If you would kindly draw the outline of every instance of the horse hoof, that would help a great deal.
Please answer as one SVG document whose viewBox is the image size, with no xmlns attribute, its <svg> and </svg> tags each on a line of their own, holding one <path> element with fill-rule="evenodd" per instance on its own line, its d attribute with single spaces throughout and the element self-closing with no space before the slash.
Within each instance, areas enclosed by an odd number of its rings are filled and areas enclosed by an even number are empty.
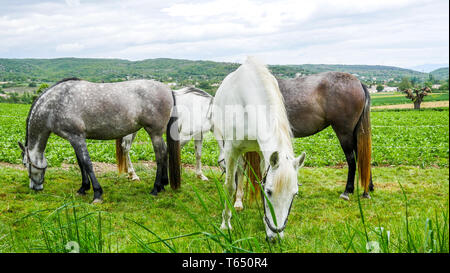
<svg viewBox="0 0 450 273">
<path fill-rule="evenodd" d="M 234 207 L 236 211 L 242 211 L 243 210 L 243 206 L 241 205 L 235 205 Z"/>
<path fill-rule="evenodd" d="M 207 177 L 202 174 L 198 174 L 197 177 L 204 181 L 209 181 L 209 179 Z"/>
<path fill-rule="evenodd" d="M 363 193 L 362 196 L 362 198 L 369 199 L 371 199 L 370 195 L 368 194 L 370 193 Z"/>
<path fill-rule="evenodd" d="M 197 174 L 197 178 L 199 178 L 204 181 L 209 181 L 208 177 L 204 176 L 206 175 L 201 174 Z"/>
<path fill-rule="evenodd" d="M 158 195 L 158 191 L 154 188 L 150 193 L 151 195 L 156 196 Z"/>
<path fill-rule="evenodd" d="M 95 199 L 94 199 L 92 203 L 93 204 L 100 204 L 104 201 L 101 199 L 97 199 L 99 198 Z"/>
<path fill-rule="evenodd" d="M 222 223 L 220 229 L 225 230 L 232 230 L 232 228 L 231 224 L 228 224 L 228 225 L 224 223 Z"/>
<path fill-rule="evenodd" d="M 133 181 L 140 181 L 140 178 L 138 176 L 134 176 L 130 179 Z"/>
<path fill-rule="evenodd" d="M 77 195 L 81 196 L 85 196 L 87 194 L 85 193 L 87 192 L 83 191 L 78 190 L 77 193 Z"/>
<path fill-rule="evenodd" d="M 343 192 L 340 196 L 341 199 L 348 201 L 350 200 L 348 194 L 344 192 L 344 194 Z"/>
</svg>

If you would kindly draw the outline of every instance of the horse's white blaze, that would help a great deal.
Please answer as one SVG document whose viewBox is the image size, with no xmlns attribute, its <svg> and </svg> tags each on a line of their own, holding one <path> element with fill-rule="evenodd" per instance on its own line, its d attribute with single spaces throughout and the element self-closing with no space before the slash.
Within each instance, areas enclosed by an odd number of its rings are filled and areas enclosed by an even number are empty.
<svg viewBox="0 0 450 273">
<path fill-rule="evenodd" d="M 236 189 L 234 181 L 234 176 L 238 159 L 244 152 L 255 151 L 260 152 L 264 161 L 264 172 L 270 164 L 270 158 L 276 153 L 277 159 L 268 170 L 265 187 L 268 198 L 274 209 L 277 225 L 273 221 L 269 211 L 268 202 L 266 202 L 266 215 L 265 219 L 266 233 L 269 238 L 273 238 L 278 230 L 283 229 L 288 215 L 293 198 L 298 191 L 297 178 L 297 168 L 292 148 L 290 127 L 283 101 L 276 79 L 272 76 L 266 67 L 253 58 L 249 57 L 244 64 L 225 78 L 218 90 L 214 100 L 213 115 L 212 120 L 215 127 L 215 134 L 218 141 L 224 141 L 224 151 L 226 166 L 226 176 L 225 187 L 232 199 Z M 230 220 L 231 216 L 230 209 L 225 204 L 222 227 L 231 227 Z"/>
</svg>

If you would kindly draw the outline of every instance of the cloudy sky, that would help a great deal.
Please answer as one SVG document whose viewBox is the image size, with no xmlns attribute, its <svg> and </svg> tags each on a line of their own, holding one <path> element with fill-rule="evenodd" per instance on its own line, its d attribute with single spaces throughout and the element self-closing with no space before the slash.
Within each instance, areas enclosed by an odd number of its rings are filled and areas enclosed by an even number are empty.
<svg viewBox="0 0 450 273">
<path fill-rule="evenodd" d="M 446 64 L 449 60 L 449 0 L 279 0 L 275 1 L 239 0 L 192 0 L 188 1 L 124 0 L 0 0 L 0 58 L 48 58 L 63 57 L 116 58 L 139 60 L 158 57 L 240 62 L 248 55 L 256 55 L 269 64 L 302 64 L 306 63 L 390 65 L 404 67 L 411 67 L 424 64 Z"/>
</svg>

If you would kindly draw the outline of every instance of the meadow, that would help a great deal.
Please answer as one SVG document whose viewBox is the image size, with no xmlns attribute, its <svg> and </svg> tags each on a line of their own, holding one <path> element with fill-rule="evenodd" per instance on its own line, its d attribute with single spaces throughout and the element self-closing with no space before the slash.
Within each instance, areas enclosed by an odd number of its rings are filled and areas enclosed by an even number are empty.
<svg viewBox="0 0 450 273">
<path fill-rule="evenodd" d="M 213 137 L 207 134 L 204 144 L 202 160 L 205 174 L 211 181 L 205 182 L 197 178 L 189 166 L 195 162 L 193 143 L 189 143 L 182 151 L 183 172 L 181 189 L 175 191 L 169 188 L 156 197 L 149 195 L 155 176 L 155 168 L 147 161 L 153 161 L 154 157 L 148 136 L 141 130 L 130 153 L 141 181 L 133 182 L 116 172 L 112 163 L 96 174 L 105 192 L 103 204 L 91 205 L 92 191 L 82 197 L 75 194 L 82 181 L 73 151 L 68 142 L 53 135 L 47 147 L 46 156 L 49 163 L 44 191 L 36 193 L 29 189 L 26 171 L 20 164 L 21 160 L 17 140 L 24 141 L 25 121 L 30 105 L 0 104 L 0 146 L 0 197 L 0 252 L 68 252 L 74 249 L 85 252 L 449 252 L 449 191 L 449 112 L 449 108 L 414 110 L 384 110 L 371 112 L 373 144 L 373 178 L 376 189 L 370 200 L 362 199 L 355 193 L 348 202 L 337 198 L 345 186 L 347 170 L 343 152 L 333 131 L 329 128 L 311 137 L 294 140 L 295 153 L 307 152 L 305 167 L 299 171 L 298 177 L 301 184 L 299 195 L 294 202 L 282 243 L 274 244 L 266 242 L 260 203 L 246 204 L 244 211 L 235 213 L 232 219 L 234 229 L 230 232 L 219 230 L 222 208 L 227 197 L 222 190 L 223 178 L 217 166 L 218 147 Z M 89 141 L 88 148 L 94 162 L 115 163 L 114 141 Z"/>
</svg>

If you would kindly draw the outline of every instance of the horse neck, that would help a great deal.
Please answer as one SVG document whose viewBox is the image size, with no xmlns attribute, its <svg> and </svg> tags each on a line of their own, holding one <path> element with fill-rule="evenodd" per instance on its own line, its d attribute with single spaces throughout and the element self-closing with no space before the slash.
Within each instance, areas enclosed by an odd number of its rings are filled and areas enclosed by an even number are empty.
<svg viewBox="0 0 450 273">
<path fill-rule="evenodd" d="M 50 132 L 40 125 L 35 122 L 30 121 L 27 127 L 27 133 L 26 146 L 28 150 L 30 157 L 35 164 L 39 164 L 44 158 L 44 153 L 50 134 Z"/>
</svg>

